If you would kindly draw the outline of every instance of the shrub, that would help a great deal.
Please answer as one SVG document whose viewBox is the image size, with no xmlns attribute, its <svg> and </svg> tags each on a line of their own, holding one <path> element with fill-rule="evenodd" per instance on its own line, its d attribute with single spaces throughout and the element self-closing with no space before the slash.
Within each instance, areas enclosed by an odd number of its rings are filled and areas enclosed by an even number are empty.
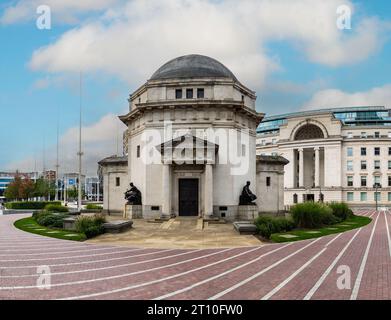
<svg viewBox="0 0 391 320">
<path fill-rule="evenodd" d="M 332 209 L 329 207 L 327 205 L 313 202 L 307 202 L 298 204 L 292 207 L 290 211 L 293 219 L 296 225 L 301 228 L 318 228 L 324 225 L 328 225 L 333 224 L 338 222 L 338 220 L 332 213 Z"/>
<path fill-rule="evenodd" d="M 269 239 L 271 235 L 271 234 L 276 233 L 289 231 L 295 228 L 295 223 L 290 219 L 279 217 L 276 218 L 268 216 L 259 216 L 255 221 L 255 225 L 257 226 L 258 232 L 259 234 L 265 238 Z"/>
<path fill-rule="evenodd" d="M 102 206 L 94 204 L 87 204 L 86 207 L 87 210 L 102 210 Z"/>
<path fill-rule="evenodd" d="M 69 209 L 66 207 L 60 205 L 54 204 L 49 204 L 45 206 L 45 211 L 52 212 L 69 212 Z"/>
<path fill-rule="evenodd" d="M 51 204 L 61 206 L 61 202 L 59 201 L 21 201 L 19 202 L 12 202 L 6 203 L 6 207 L 7 209 L 24 210 L 29 209 L 36 210 L 40 210 L 44 209 L 46 205 Z"/>
<path fill-rule="evenodd" d="M 352 210 L 350 210 L 347 204 L 343 202 L 332 202 L 327 205 L 332 209 L 332 214 L 336 217 L 341 221 L 343 221 L 352 216 L 353 214 Z"/>
<path fill-rule="evenodd" d="M 77 232 L 84 233 L 88 239 L 89 238 L 90 238 L 103 233 L 104 232 L 103 223 L 106 221 L 104 216 L 102 215 L 96 215 L 92 217 L 90 216 L 82 216 L 78 218 L 75 225 Z"/>
<path fill-rule="evenodd" d="M 91 238 L 104 233 L 104 227 L 101 225 L 95 225 L 88 227 L 84 232 L 87 238 Z"/>
<path fill-rule="evenodd" d="M 63 213 L 57 214 L 52 213 L 44 211 L 40 213 L 36 216 L 36 220 L 38 224 L 43 226 L 57 228 L 62 228 L 63 226 L 63 222 L 64 218 L 68 217 L 68 215 Z"/>
</svg>

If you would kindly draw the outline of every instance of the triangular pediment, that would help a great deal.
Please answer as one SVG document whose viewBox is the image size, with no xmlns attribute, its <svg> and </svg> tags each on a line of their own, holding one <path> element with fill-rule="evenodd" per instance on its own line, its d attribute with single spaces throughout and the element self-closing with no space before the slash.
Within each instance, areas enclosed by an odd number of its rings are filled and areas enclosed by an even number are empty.
<svg viewBox="0 0 391 320">
<path fill-rule="evenodd" d="M 174 138 L 163 143 L 155 147 L 163 154 L 164 154 L 166 150 L 175 149 L 175 148 L 180 149 L 214 149 L 216 153 L 218 150 L 218 145 L 209 141 L 195 136 L 189 133 L 190 134 L 185 134 Z"/>
</svg>

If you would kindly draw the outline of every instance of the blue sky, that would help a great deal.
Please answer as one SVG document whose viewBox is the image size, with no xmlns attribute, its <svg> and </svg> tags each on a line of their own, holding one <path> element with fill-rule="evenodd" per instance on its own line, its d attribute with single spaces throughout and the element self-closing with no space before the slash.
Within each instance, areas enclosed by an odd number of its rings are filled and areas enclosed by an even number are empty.
<svg viewBox="0 0 391 320">
<path fill-rule="evenodd" d="M 2 45 L 0 52 L 1 85 L 0 90 L 1 130 L 0 141 L 0 169 L 33 169 L 35 161 L 38 169 L 42 169 L 43 145 L 46 153 L 46 168 L 54 167 L 57 120 L 59 122 L 64 170 L 76 170 L 75 148 L 78 143 L 74 128 L 78 125 L 78 70 L 84 69 L 83 123 L 89 136 L 84 147 L 89 154 L 84 161 L 89 173 L 97 171 L 95 164 L 99 157 L 116 153 L 116 140 L 124 128 L 115 119 L 115 115 L 125 113 L 128 95 L 140 85 L 165 61 L 185 53 L 201 53 L 217 58 L 233 71 L 244 84 L 257 91 L 257 109 L 269 115 L 300 110 L 306 108 L 358 104 L 380 104 L 390 106 L 391 45 L 390 41 L 391 5 L 388 0 L 361 1 L 345 1 L 353 10 L 351 30 L 335 30 L 335 8 L 341 1 L 329 1 L 326 10 L 320 1 L 279 1 L 282 6 L 298 5 L 294 17 L 289 17 L 278 8 L 263 1 L 243 3 L 241 8 L 235 8 L 230 1 L 193 1 L 190 6 L 181 0 L 170 0 L 166 5 L 153 3 L 148 7 L 139 1 L 104 0 L 86 1 L 84 7 L 79 1 L 67 0 L 47 1 L 52 10 L 52 26 L 50 30 L 38 30 L 35 24 L 37 16 L 35 10 L 40 1 L 3 1 L 0 7 L 0 38 Z M 326 21 L 326 28 L 313 31 L 307 20 L 312 12 L 316 19 Z M 204 21 L 206 33 L 200 29 L 198 16 L 204 12 L 209 12 Z M 185 32 L 197 36 L 193 40 L 180 43 L 174 40 L 187 37 Z M 235 25 L 238 16 L 243 19 L 243 25 Z M 251 16 L 257 9 L 261 11 L 255 16 Z M 179 14 L 171 16 L 176 9 Z M 319 43 L 326 49 L 323 53 Z M 154 27 L 158 30 L 154 36 Z M 365 21 L 370 21 L 366 28 Z"/>
</svg>

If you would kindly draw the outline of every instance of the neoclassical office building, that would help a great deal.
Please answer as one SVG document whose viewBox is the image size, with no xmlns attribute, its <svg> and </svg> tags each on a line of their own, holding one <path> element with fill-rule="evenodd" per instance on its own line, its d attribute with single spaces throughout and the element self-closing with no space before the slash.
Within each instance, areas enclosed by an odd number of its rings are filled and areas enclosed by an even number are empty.
<svg viewBox="0 0 391 320">
<path fill-rule="evenodd" d="M 256 156 L 256 130 L 264 115 L 255 110 L 256 94 L 239 81 L 231 71 L 219 62 L 209 57 L 198 55 L 188 55 L 171 60 L 158 69 L 145 84 L 129 96 L 129 112 L 119 117 L 128 128 L 124 136 L 125 157 L 109 157 L 98 162 L 103 176 L 104 208 L 107 212 L 123 211 L 125 203 L 123 196 L 130 181 L 140 190 L 142 197 L 142 217 L 151 218 L 162 215 L 210 217 L 215 216 L 233 220 L 240 218 L 239 198 L 248 180 L 251 184 L 249 189 L 257 196 L 255 210 L 271 212 L 283 209 L 283 168 L 288 160 L 277 156 Z"/>
<path fill-rule="evenodd" d="M 372 205 L 377 201 L 382 205 L 390 206 L 391 202 L 391 110 L 384 107 L 354 107 L 316 110 L 266 117 L 257 129 L 257 154 L 268 155 L 273 154 L 282 156 L 290 161 L 285 167 L 284 184 L 285 204 L 289 205 L 295 203 L 310 200 L 318 201 L 320 196 L 326 201 L 346 201 L 350 204 L 359 206 Z M 376 183 L 379 188 L 375 188 Z"/>
</svg>

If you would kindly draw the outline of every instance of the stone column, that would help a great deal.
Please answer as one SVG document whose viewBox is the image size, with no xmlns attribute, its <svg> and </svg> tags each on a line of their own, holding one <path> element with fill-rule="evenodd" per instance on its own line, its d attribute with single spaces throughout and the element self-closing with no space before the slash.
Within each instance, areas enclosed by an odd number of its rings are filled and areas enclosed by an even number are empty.
<svg viewBox="0 0 391 320">
<path fill-rule="evenodd" d="M 171 213 L 171 184 L 170 165 L 165 163 L 163 164 L 162 173 L 162 193 L 163 197 L 162 210 L 162 214 L 166 215 L 170 215 Z"/>
<path fill-rule="evenodd" d="M 213 169 L 212 164 L 206 162 L 205 167 L 205 177 L 204 198 L 204 218 L 207 218 L 213 215 Z"/>
<path fill-rule="evenodd" d="M 315 178 L 314 176 L 315 187 L 319 187 L 320 185 L 320 148 L 318 147 L 316 147 L 314 148 L 315 152 Z"/>
<path fill-rule="evenodd" d="M 304 152 L 303 148 L 299 148 L 298 150 L 299 154 L 299 187 L 304 187 Z"/>
</svg>

